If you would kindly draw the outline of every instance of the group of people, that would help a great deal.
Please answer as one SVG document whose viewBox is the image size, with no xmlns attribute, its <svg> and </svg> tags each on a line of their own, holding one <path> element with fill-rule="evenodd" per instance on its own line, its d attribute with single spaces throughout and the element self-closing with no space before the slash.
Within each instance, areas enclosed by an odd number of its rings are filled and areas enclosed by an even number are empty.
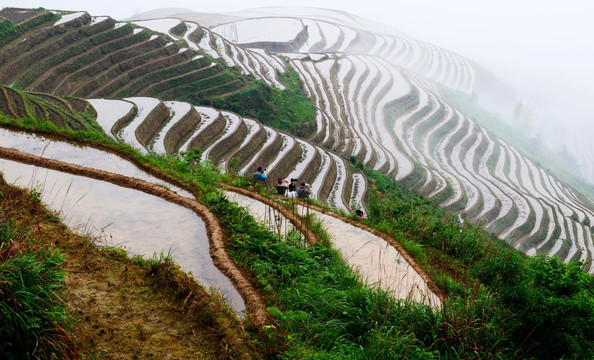
<svg viewBox="0 0 594 360">
<path fill-rule="evenodd" d="M 311 186 L 308 184 L 302 181 L 297 188 L 295 184 L 298 182 L 298 179 L 293 179 L 289 180 L 281 178 L 278 178 L 278 183 L 275 187 L 279 195 L 283 195 L 287 196 L 291 198 L 299 198 L 301 199 L 308 198 L 311 193 Z"/>
<path fill-rule="evenodd" d="M 311 186 L 303 180 L 297 188 L 296 185 L 298 179 L 291 178 L 290 181 L 288 179 L 278 178 L 278 184 L 274 186 L 279 195 L 283 195 L 292 198 L 304 199 L 308 198 L 311 193 Z M 254 182 L 256 183 L 258 182 L 265 183 L 267 178 L 267 169 L 259 166 L 253 176 Z M 357 209 L 356 214 L 362 219 L 366 218 L 364 213 L 361 209 Z"/>
<path fill-rule="evenodd" d="M 303 199 L 308 198 L 311 193 L 311 186 L 305 182 L 302 181 L 299 186 L 295 186 L 299 179 L 293 179 L 289 180 L 281 178 L 278 178 L 278 183 L 275 187 L 278 194 L 287 196 L 291 198 L 298 198 Z M 268 178 L 267 169 L 259 166 L 256 171 L 253 175 L 253 179 L 254 183 L 266 183 L 266 179 Z"/>
</svg>

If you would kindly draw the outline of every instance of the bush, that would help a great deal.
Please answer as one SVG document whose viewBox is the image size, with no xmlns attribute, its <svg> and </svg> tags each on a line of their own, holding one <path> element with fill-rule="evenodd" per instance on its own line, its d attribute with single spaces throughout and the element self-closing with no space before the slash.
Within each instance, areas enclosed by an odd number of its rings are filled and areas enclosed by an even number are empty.
<svg viewBox="0 0 594 360">
<path fill-rule="evenodd" d="M 371 183 L 368 199 L 368 223 L 391 234 L 395 238 L 399 239 L 412 256 L 427 269 L 429 273 L 444 290 L 483 286 L 487 289 L 482 295 L 466 294 L 456 290 L 460 297 L 451 296 L 444 311 L 444 323 L 449 324 L 451 330 L 440 334 L 439 341 L 443 341 L 457 356 L 474 348 L 485 357 L 492 351 L 491 357 L 533 358 L 544 359 L 574 358 L 578 359 L 589 358 L 594 351 L 594 277 L 583 270 L 580 262 L 564 264 L 560 259 L 540 256 L 530 258 L 473 224 L 466 222 L 461 225 L 455 217 L 438 208 L 435 204 L 401 188 L 396 182 L 376 172 L 364 169 Z M 448 269 L 448 274 L 465 285 L 457 285 L 443 272 Z"/>
<path fill-rule="evenodd" d="M 525 297 L 518 310 L 521 317 L 521 323 L 518 332 L 520 339 L 526 338 L 526 342 L 532 345 L 531 353 L 536 357 L 543 359 L 557 359 L 562 357 L 583 359 L 590 358 L 594 352 L 594 278 L 581 268 L 582 263 L 576 262 L 566 264 L 562 263 L 560 259 L 541 256 L 536 256 L 527 261 L 526 272 L 527 282 L 514 286 L 523 289 Z"/>
</svg>

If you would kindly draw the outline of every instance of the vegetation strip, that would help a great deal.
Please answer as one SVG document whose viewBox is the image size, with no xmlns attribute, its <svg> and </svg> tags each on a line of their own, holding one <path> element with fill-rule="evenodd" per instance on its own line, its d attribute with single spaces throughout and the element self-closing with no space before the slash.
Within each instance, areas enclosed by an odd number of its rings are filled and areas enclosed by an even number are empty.
<svg viewBox="0 0 594 360">
<path fill-rule="evenodd" d="M 445 296 L 443 292 L 427 274 L 425 271 L 408 252 L 401 243 L 388 235 L 378 230 L 368 226 L 352 218 L 341 215 L 319 206 L 312 204 L 309 206 L 315 210 L 338 219 L 345 222 L 371 233 L 381 238 L 397 250 L 409 264 L 423 279 L 431 291 L 432 291 L 439 297 L 441 301 L 445 301 Z"/>
<path fill-rule="evenodd" d="M 225 189 L 251 198 L 266 204 L 266 205 L 271 207 L 278 211 L 294 225 L 298 230 L 302 232 L 310 244 L 314 244 L 318 243 L 318 236 L 309 228 L 307 223 L 300 219 L 295 212 L 268 198 L 254 192 L 241 188 L 230 186 L 225 184 L 221 184 Z"/>
<path fill-rule="evenodd" d="M 249 281 L 234 264 L 230 259 L 225 249 L 222 228 L 217 218 L 203 205 L 194 200 L 188 199 L 160 186 L 146 182 L 142 180 L 100 170 L 93 169 L 27 154 L 11 149 L 0 147 L 0 157 L 11 160 L 91 178 L 138 190 L 156 196 L 185 207 L 193 211 L 205 221 L 210 244 L 210 253 L 214 263 L 223 273 L 231 279 L 239 292 L 244 298 L 249 314 L 250 321 L 256 326 L 261 327 L 266 323 L 267 315 L 264 304 L 258 293 Z"/>
</svg>

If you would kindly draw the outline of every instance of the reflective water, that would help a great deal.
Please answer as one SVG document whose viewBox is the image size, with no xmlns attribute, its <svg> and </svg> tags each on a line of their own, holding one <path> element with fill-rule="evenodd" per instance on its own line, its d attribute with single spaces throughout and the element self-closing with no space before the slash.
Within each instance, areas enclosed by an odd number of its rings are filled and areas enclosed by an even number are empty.
<svg viewBox="0 0 594 360">
<path fill-rule="evenodd" d="M 393 294 L 396 298 L 409 299 L 433 306 L 441 304 L 441 300 L 428 288 L 426 282 L 396 249 L 383 239 L 367 231 L 336 218 L 310 209 L 310 211 L 323 221 L 328 231 L 331 235 L 333 244 L 343 255 L 348 264 L 359 272 L 363 279 L 370 285 L 379 287 Z"/>
<path fill-rule="evenodd" d="M 245 304 L 230 280 L 215 267 L 209 253 L 209 244 L 204 221 L 192 211 L 157 197 L 135 190 L 122 187 L 106 182 L 6 160 L 0 158 L 0 170 L 7 182 L 26 188 L 37 187 L 45 204 L 59 215 L 67 225 L 80 233 L 97 237 L 102 244 L 122 246 L 132 254 L 142 255 L 146 258 L 171 253 L 174 260 L 184 271 L 191 272 L 197 281 L 207 287 L 213 286 L 225 296 L 240 316 L 245 312 Z M 114 155 L 90 148 L 77 147 L 67 143 L 51 142 L 48 147 L 46 139 L 35 136 L 0 129 L 0 145 L 18 149 L 25 152 L 77 164 L 141 178 L 157 180 L 134 166 Z"/>
<path fill-rule="evenodd" d="M 0 128 L 0 146 L 8 148 L 13 148 L 25 153 L 57 160 L 68 163 L 111 172 L 144 180 L 153 183 L 162 185 L 170 189 L 183 196 L 193 198 L 190 193 L 173 185 L 163 181 L 145 172 L 132 163 L 113 154 L 89 147 L 78 146 L 65 142 L 51 140 L 47 138 L 33 134 L 18 132 Z"/>
</svg>

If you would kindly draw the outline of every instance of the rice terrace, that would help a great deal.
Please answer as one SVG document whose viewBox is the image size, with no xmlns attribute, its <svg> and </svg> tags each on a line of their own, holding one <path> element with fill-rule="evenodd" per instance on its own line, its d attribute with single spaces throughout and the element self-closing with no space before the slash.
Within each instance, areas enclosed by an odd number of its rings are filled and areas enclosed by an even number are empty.
<svg viewBox="0 0 594 360">
<path fill-rule="evenodd" d="M 594 359 L 594 184 L 578 172 L 567 171 L 553 153 L 526 151 L 525 141 L 496 119 L 488 105 L 495 96 L 522 121 L 529 106 L 485 68 L 455 52 L 409 37 L 375 22 L 344 11 L 301 7 L 263 7 L 230 14 L 199 13 L 170 8 L 143 12 L 123 21 L 90 13 L 80 3 L 81 11 L 15 8 L 0 11 L 0 359 Z M 582 157 L 592 159 L 586 144 Z"/>
</svg>

